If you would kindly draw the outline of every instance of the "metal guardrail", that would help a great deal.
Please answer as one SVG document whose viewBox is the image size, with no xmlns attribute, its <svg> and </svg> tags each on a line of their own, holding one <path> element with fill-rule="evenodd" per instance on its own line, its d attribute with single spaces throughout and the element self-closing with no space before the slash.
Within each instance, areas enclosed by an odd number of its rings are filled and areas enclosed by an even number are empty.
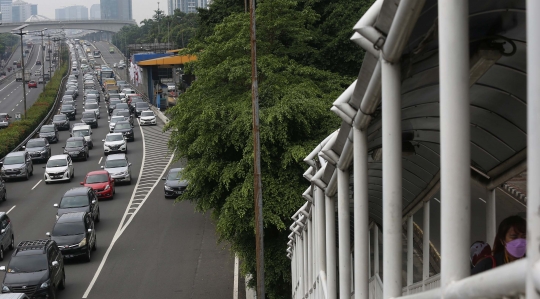
<svg viewBox="0 0 540 299">
<path fill-rule="evenodd" d="M 69 71 L 62 79 L 53 105 L 48 113 L 29 136 L 28 136 L 16 147 L 9 153 L 19 151 L 23 145 L 24 145 L 31 139 L 36 135 L 41 128 L 41 126 L 48 122 L 54 113 L 57 109 L 58 104 L 59 104 L 65 89 L 65 83 L 69 75 Z M 0 158 L 0 162 L 4 162 L 3 161 L 5 157 Z M 71 60 L 70 62 L 70 68 L 71 66 Z"/>
</svg>

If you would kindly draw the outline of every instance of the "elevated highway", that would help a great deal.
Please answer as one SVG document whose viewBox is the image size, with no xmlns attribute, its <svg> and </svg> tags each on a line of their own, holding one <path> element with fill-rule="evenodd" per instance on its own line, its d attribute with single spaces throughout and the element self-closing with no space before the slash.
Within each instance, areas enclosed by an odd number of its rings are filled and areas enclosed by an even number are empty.
<svg viewBox="0 0 540 299">
<path fill-rule="evenodd" d="M 122 27 L 130 25 L 137 25 L 136 20 L 75 20 L 71 21 L 50 21 L 34 22 L 12 23 L 3 24 L 0 28 L 0 33 L 8 33 L 12 30 L 27 23 L 29 25 L 24 29 L 30 31 L 40 30 L 44 28 L 51 29 L 71 29 L 94 30 L 110 32 L 118 32 Z"/>
</svg>

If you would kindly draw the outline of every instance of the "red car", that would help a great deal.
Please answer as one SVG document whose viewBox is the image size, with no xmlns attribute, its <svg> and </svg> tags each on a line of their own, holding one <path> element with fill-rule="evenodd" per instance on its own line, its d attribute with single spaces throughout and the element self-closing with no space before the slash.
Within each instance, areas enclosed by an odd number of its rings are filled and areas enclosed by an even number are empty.
<svg viewBox="0 0 540 299">
<path fill-rule="evenodd" d="M 32 80 L 28 82 L 28 87 L 31 88 L 37 88 L 38 86 L 36 81 Z"/>
<path fill-rule="evenodd" d="M 104 170 L 99 170 L 93 171 L 87 174 L 84 181 L 79 183 L 86 187 L 91 187 L 95 191 L 98 196 L 98 199 L 103 198 L 103 199 L 108 198 L 112 199 L 115 193 L 114 179 L 112 179 L 108 171 Z"/>
</svg>

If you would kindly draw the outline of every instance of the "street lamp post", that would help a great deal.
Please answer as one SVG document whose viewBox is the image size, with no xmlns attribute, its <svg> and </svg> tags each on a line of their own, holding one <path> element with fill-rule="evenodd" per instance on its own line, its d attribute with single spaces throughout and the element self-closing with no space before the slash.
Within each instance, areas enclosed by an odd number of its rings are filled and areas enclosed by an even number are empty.
<svg viewBox="0 0 540 299">
<path fill-rule="evenodd" d="M 23 35 L 27 35 L 28 31 L 24 31 L 22 30 L 28 26 L 28 24 L 24 24 L 24 25 L 18 27 L 14 29 L 12 33 L 20 36 L 21 48 L 21 56 L 22 76 L 23 97 L 24 99 L 24 110 L 23 114 L 25 119 L 26 119 L 26 94 L 25 73 L 24 54 L 23 39 Z"/>
</svg>

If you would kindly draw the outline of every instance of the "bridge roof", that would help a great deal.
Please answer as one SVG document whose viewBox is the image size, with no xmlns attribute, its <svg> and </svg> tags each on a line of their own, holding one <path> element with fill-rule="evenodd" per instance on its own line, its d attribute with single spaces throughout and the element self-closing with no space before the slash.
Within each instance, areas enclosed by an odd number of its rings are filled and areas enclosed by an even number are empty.
<svg viewBox="0 0 540 299">
<path fill-rule="evenodd" d="M 197 57 L 193 55 L 184 55 L 180 56 L 178 55 L 174 55 L 176 56 L 171 56 L 163 57 L 147 60 L 141 61 L 137 63 L 140 66 L 175 66 L 182 65 L 186 63 L 192 61 L 196 61 Z"/>
</svg>

